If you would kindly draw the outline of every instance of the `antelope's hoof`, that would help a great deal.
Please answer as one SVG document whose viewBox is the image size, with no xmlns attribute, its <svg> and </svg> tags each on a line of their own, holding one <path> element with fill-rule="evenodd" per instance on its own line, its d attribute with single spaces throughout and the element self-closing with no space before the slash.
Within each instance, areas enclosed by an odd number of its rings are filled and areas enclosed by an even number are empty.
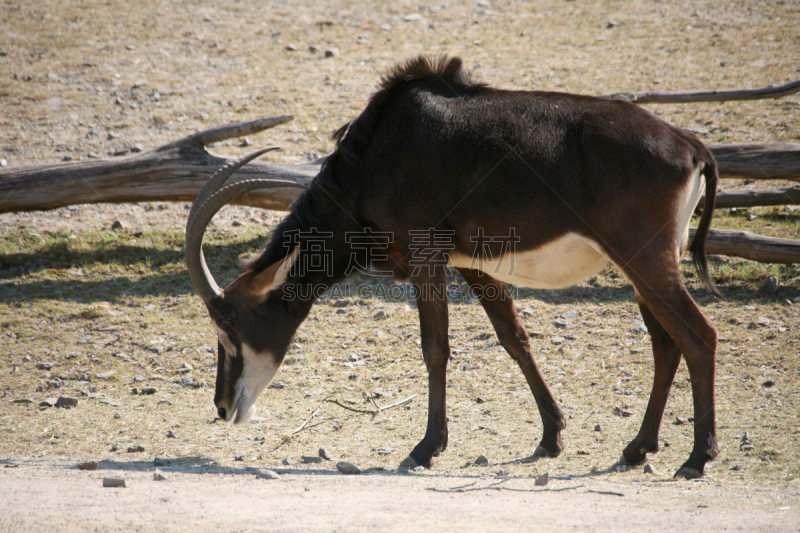
<svg viewBox="0 0 800 533">
<path fill-rule="evenodd" d="M 689 480 L 699 478 L 703 476 L 703 473 L 698 470 L 694 468 L 684 466 L 679 469 L 674 476 L 675 479 L 682 478 Z"/>
<path fill-rule="evenodd" d="M 558 450 L 554 452 L 549 450 L 540 444 L 537 447 L 533 454 L 533 458 L 554 458 L 559 456 L 562 450 Z"/>
<path fill-rule="evenodd" d="M 409 455 L 400 463 L 399 468 L 403 468 L 411 470 L 419 466 L 415 459 L 410 455 Z"/>
</svg>

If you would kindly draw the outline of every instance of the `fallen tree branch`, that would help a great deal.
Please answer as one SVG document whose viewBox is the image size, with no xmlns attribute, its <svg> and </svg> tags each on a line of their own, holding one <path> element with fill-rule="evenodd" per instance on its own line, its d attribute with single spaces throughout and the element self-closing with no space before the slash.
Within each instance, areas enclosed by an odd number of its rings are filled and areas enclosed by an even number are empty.
<svg viewBox="0 0 800 533">
<path fill-rule="evenodd" d="M 382 407 L 378 407 L 376 403 L 377 409 L 373 410 L 363 409 L 354 408 L 342 403 L 335 399 L 326 399 L 325 402 L 333 403 L 343 408 L 354 412 L 366 414 L 376 415 L 383 411 L 396 407 L 403 405 L 411 401 L 418 394 L 415 394 L 403 400 L 399 401 L 387 406 Z"/>
<path fill-rule="evenodd" d="M 773 85 L 755 89 L 711 90 L 670 92 L 652 92 L 618 93 L 603 95 L 599 97 L 609 99 L 624 100 L 637 103 L 682 103 L 735 101 L 763 99 L 775 99 L 791 95 L 800 92 L 800 79 L 777 86 Z"/>
<path fill-rule="evenodd" d="M 498 486 L 499 484 L 508 481 L 503 479 L 503 481 L 484 487 L 472 487 L 473 483 L 468 485 L 457 487 L 450 489 L 441 489 L 434 487 L 427 487 L 426 490 L 445 493 L 462 493 L 487 490 L 533 493 L 540 492 L 558 492 L 578 489 L 585 486 L 583 484 L 574 486 L 558 488 L 526 489 Z M 613 493 L 616 495 L 623 495 L 618 493 Z M 589 492 L 598 492 L 589 490 Z"/>
<path fill-rule="evenodd" d="M 706 253 L 716 255 L 727 255 L 736 256 L 764 263 L 774 263 L 783 264 L 800 263 L 800 240 L 768 237 L 746 231 L 711 229 L 709 233 L 709 238 L 706 244 Z M 696 228 L 690 228 L 690 239 L 693 239 Z"/>
<path fill-rule="evenodd" d="M 229 124 L 196 133 L 156 149 L 129 157 L 101 160 L 7 167 L 0 170 L 0 213 L 18 211 L 43 210 L 84 203 L 113 203 L 155 201 L 192 201 L 211 175 L 229 160 L 207 153 L 206 144 L 258 132 L 293 120 L 289 115 Z M 255 161 L 242 168 L 230 182 L 256 178 L 278 179 L 298 182 L 298 188 L 279 188 L 258 190 L 245 194 L 231 203 L 270 209 L 286 210 L 302 191 L 301 186 L 306 184 L 319 172 L 320 164 L 290 165 Z"/>
<path fill-rule="evenodd" d="M 770 189 L 739 190 L 719 191 L 716 196 L 716 201 L 715 205 L 717 209 L 730 208 L 768 206 L 787 205 L 793 205 L 800 204 L 800 185 L 795 185 L 782 188 Z M 698 208 L 702 208 L 704 204 L 704 195 L 698 203 Z"/>
<path fill-rule="evenodd" d="M 790 143 L 782 143 L 764 144 L 753 143 L 749 144 L 726 144 L 709 146 L 718 164 L 720 176 L 724 178 L 773 179 L 800 181 L 800 144 Z"/>
</svg>

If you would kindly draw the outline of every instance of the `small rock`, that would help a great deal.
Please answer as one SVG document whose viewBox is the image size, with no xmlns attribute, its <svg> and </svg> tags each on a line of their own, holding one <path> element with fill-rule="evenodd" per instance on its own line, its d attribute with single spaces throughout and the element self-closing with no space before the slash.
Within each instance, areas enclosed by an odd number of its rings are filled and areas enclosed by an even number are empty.
<svg viewBox="0 0 800 533">
<path fill-rule="evenodd" d="M 181 386 L 192 388 L 196 389 L 201 387 L 201 385 L 196 381 L 192 379 L 185 379 L 180 382 Z"/>
<path fill-rule="evenodd" d="M 624 417 L 628 417 L 632 416 L 633 413 L 630 412 L 620 407 L 615 407 L 614 410 L 614 414 L 618 416 Z"/>
<path fill-rule="evenodd" d="M 379 311 L 372 317 L 375 319 L 385 319 L 387 316 L 386 312 L 384 311 Z"/>
<path fill-rule="evenodd" d="M 386 448 L 380 447 L 382 448 L 376 448 L 375 451 L 380 455 L 389 455 L 393 453 L 394 453 L 395 449 L 393 448 Z"/>
<path fill-rule="evenodd" d="M 318 53 L 322 50 L 320 48 L 315 45 L 309 45 L 309 51 L 312 53 Z"/>
<path fill-rule="evenodd" d="M 348 355 L 348 361 L 351 362 L 357 362 L 359 359 L 358 355 L 354 353 L 352 353 Z"/>
<path fill-rule="evenodd" d="M 762 387 L 766 388 L 770 388 L 774 386 L 775 384 L 776 383 L 772 380 L 767 380 L 762 383 Z"/>
<path fill-rule="evenodd" d="M 535 482 L 535 486 L 545 486 L 548 484 L 549 480 L 549 473 L 544 473 L 536 478 Z"/>
<path fill-rule="evenodd" d="M 143 387 L 140 392 L 140 394 L 145 395 L 151 395 L 156 393 L 157 389 L 156 388 L 151 386 L 146 386 L 148 387 Z"/>
<path fill-rule="evenodd" d="M 570 310 L 562 314 L 562 318 L 567 319 L 572 319 L 577 317 L 578 316 L 578 312 L 574 310 Z"/>
<path fill-rule="evenodd" d="M 114 419 L 121 419 L 121 417 L 120 413 L 115 413 L 113 416 Z"/>
<path fill-rule="evenodd" d="M 271 388 L 278 389 L 283 389 L 287 387 L 287 384 L 283 382 L 275 382 L 271 387 Z"/>
<path fill-rule="evenodd" d="M 325 50 L 324 56 L 327 58 L 338 58 L 340 54 L 338 48 L 329 48 Z"/>
<path fill-rule="evenodd" d="M 405 15 L 403 18 L 404 21 L 419 21 L 423 20 L 423 18 L 421 14 L 417 13 L 410 13 L 412 14 Z"/>
<path fill-rule="evenodd" d="M 741 465 L 737 464 L 735 465 L 734 465 L 728 470 L 734 471 L 738 471 L 742 469 Z"/>
<path fill-rule="evenodd" d="M 97 461 L 87 461 L 89 462 L 80 463 L 77 467 L 81 470 L 86 470 L 90 471 L 93 470 L 97 470 L 99 465 Z"/>
<path fill-rule="evenodd" d="M 566 328 L 568 327 L 568 323 L 566 320 L 562 319 L 556 319 L 555 322 L 555 326 L 559 328 Z"/>
<path fill-rule="evenodd" d="M 110 229 L 116 231 L 121 230 L 126 228 L 126 227 L 120 220 L 115 220 L 112 224 Z"/>
<path fill-rule="evenodd" d="M 159 458 L 155 457 L 153 461 L 154 466 L 158 467 L 161 466 L 167 466 L 169 461 L 167 459 Z"/>
<path fill-rule="evenodd" d="M 78 399 L 73 397 L 65 396 L 60 396 L 54 405 L 54 407 L 67 409 L 78 406 Z"/>
<path fill-rule="evenodd" d="M 301 456 L 301 459 L 303 463 L 308 464 L 315 464 L 320 463 L 322 462 L 322 458 L 318 456 Z"/>
<path fill-rule="evenodd" d="M 319 457 L 325 460 L 330 461 L 331 457 L 329 453 L 326 449 L 322 448 L 320 448 L 318 452 Z"/>
<path fill-rule="evenodd" d="M 488 459 L 483 455 L 479 455 L 474 462 L 475 465 L 480 466 L 487 466 L 489 463 Z"/>
<path fill-rule="evenodd" d="M 172 430 L 169 430 L 166 436 L 168 438 L 177 438 L 175 434 L 174 434 Z"/>
<path fill-rule="evenodd" d="M 140 226 L 136 226 L 138 227 L 134 227 L 131 231 L 131 234 L 135 237 L 137 237 L 142 236 L 144 232 L 144 228 Z"/>
<path fill-rule="evenodd" d="M 355 465 L 348 462 L 342 461 L 337 463 L 336 467 L 341 473 L 350 475 L 353 474 L 360 474 L 361 470 Z"/>
<path fill-rule="evenodd" d="M 294 459 L 290 457 L 286 457 L 282 462 L 283 465 L 288 466 L 294 465 L 296 463 L 295 459 Z"/>
<path fill-rule="evenodd" d="M 646 464 L 643 469 L 644 474 L 654 474 L 652 475 L 660 476 L 660 472 L 652 465 L 650 464 Z"/>
<path fill-rule="evenodd" d="M 103 372 L 96 374 L 97 378 L 102 379 L 106 379 L 114 375 L 116 371 L 113 370 L 109 371 Z"/>
<path fill-rule="evenodd" d="M 486 403 L 487 400 L 484 397 L 480 397 L 480 396 L 475 399 L 476 403 L 481 404 Z"/>
<path fill-rule="evenodd" d="M 634 329 L 635 332 L 642 333 L 646 333 L 649 331 L 644 323 L 645 322 L 640 322 Z"/>
<path fill-rule="evenodd" d="M 765 327 L 770 325 L 771 321 L 766 317 L 758 317 L 756 321 L 755 322 L 756 325 L 765 326 Z"/>
<path fill-rule="evenodd" d="M 111 452 L 116 452 L 120 450 L 121 449 L 121 445 L 117 443 L 114 443 L 110 449 Z"/>
<path fill-rule="evenodd" d="M 602 431 L 602 428 L 600 424 L 596 424 L 594 428 L 594 431 L 598 432 Z"/>
<path fill-rule="evenodd" d="M 532 308 L 530 307 L 526 307 L 522 309 L 521 308 L 520 313 L 524 316 L 529 316 L 533 315 L 534 312 Z"/>
<path fill-rule="evenodd" d="M 777 288 L 779 284 L 777 277 L 773 275 L 770 275 L 766 280 L 763 286 L 763 289 L 768 290 L 773 290 Z"/>
<path fill-rule="evenodd" d="M 140 445 L 138 445 L 134 446 L 128 447 L 127 452 L 130 453 L 140 453 L 145 451 L 144 447 Z"/>
<path fill-rule="evenodd" d="M 510 471 L 507 469 L 501 469 L 495 473 L 496 476 L 501 477 L 505 477 L 510 475 Z"/>
<path fill-rule="evenodd" d="M 349 313 L 349 309 L 345 307 L 343 308 L 341 308 L 337 309 L 336 314 L 345 314 Z"/>
<path fill-rule="evenodd" d="M 418 465 L 411 470 L 414 472 L 423 472 L 425 471 L 425 467 L 421 465 Z"/>
<path fill-rule="evenodd" d="M 155 471 L 153 475 L 153 480 L 156 481 L 164 481 L 167 479 L 163 474 L 158 471 Z"/>
<path fill-rule="evenodd" d="M 37 369 L 48 370 L 52 369 L 53 368 L 53 364 L 48 362 L 44 362 L 42 363 L 38 363 L 37 365 Z"/>
<path fill-rule="evenodd" d="M 122 488 L 126 487 L 125 480 L 116 478 L 103 478 L 103 487 L 122 487 Z"/>
<path fill-rule="evenodd" d="M 688 423 L 688 419 L 684 417 L 678 416 L 677 416 L 675 421 L 674 424 L 677 425 L 682 425 Z"/>
<path fill-rule="evenodd" d="M 559 345 L 563 344 L 565 340 L 564 337 L 558 336 L 554 336 L 552 337 L 551 338 L 551 342 L 552 344 Z"/>
<path fill-rule="evenodd" d="M 293 44 L 290 43 L 285 46 L 284 49 L 288 51 L 297 51 L 297 47 Z"/>
<path fill-rule="evenodd" d="M 17 404 L 31 404 L 35 401 L 33 399 L 25 398 L 19 398 L 21 399 L 16 399 L 12 401 L 12 403 Z"/>
<path fill-rule="evenodd" d="M 245 455 L 243 454 L 236 454 L 234 458 L 235 461 L 239 461 L 240 462 L 245 460 Z"/>
<path fill-rule="evenodd" d="M 53 407 L 57 404 L 57 399 L 55 398 L 47 398 L 39 403 L 40 408 L 41 407 Z"/>
<path fill-rule="evenodd" d="M 268 469 L 258 469 L 255 474 L 256 479 L 265 479 L 272 480 L 279 479 L 279 475 L 273 471 Z"/>
</svg>

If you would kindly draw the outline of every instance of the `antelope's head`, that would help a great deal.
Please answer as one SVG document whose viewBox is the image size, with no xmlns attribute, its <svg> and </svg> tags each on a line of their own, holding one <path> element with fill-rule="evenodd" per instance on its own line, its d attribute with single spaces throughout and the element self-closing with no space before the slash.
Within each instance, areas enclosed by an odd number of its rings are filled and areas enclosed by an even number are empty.
<svg viewBox="0 0 800 533">
<path fill-rule="evenodd" d="M 281 289 L 297 256 L 297 250 L 261 272 L 246 271 L 224 289 L 220 289 L 208 269 L 202 249 L 202 242 L 206 226 L 219 209 L 243 193 L 257 189 L 276 187 L 305 188 L 296 182 L 258 179 L 241 181 L 222 187 L 226 180 L 237 170 L 253 159 L 274 148 L 268 148 L 255 153 L 220 169 L 209 181 L 196 198 L 189 216 L 186 233 L 186 257 L 187 267 L 194 287 L 205 303 L 218 336 L 218 364 L 214 402 L 220 418 L 237 424 L 249 420 L 255 412 L 254 404 L 258 396 L 276 375 L 299 323 L 288 307 L 289 303 L 282 296 Z"/>
</svg>

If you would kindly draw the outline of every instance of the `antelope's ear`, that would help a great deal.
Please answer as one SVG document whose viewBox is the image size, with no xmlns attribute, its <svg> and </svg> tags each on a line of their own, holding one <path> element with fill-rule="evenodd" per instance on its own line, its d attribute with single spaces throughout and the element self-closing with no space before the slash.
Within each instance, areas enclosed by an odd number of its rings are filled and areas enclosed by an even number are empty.
<svg viewBox="0 0 800 533">
<path fill-rule="evenodd" d="M 290 272 L 291 268 L 297 259 L 299 251 L 299 245 L 294 251 L 285 258 L 276 262 L 260 273 L 255 276 L 251 284 L 250 289 L 251 294 L 262 298 L 266 298 L 269 292 L 282 285 L 286 280 Z"/>
</svg>

